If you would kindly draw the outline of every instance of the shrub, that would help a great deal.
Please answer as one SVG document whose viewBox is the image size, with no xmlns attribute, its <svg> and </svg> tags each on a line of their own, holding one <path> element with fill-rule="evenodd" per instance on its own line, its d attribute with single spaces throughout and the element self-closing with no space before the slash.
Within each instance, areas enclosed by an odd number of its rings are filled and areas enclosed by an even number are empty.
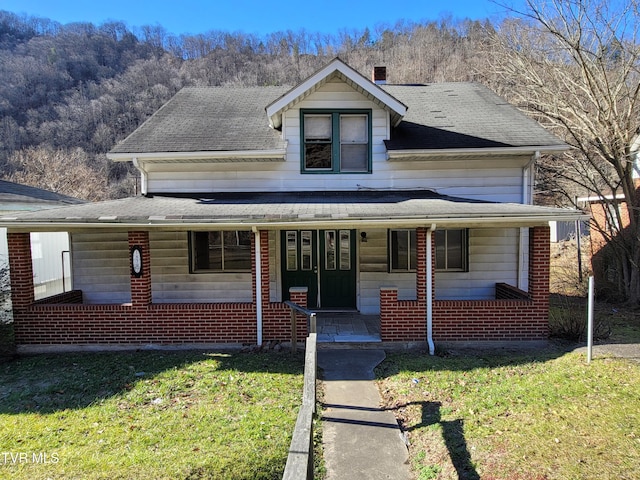
<svg viewBox="0 0 640 480">
<path fill-rule="evenodd" d="M 550 307 L 549 318 L 550 335 L 557 338 L 561 338 L 573 341 L 582 341 L 586 340 L 587 328 L 587 311 L 584 299 L 575 299 L 560 296 L 554 302 L 555 304 Z M 608 321 L 601 319 L 594 319 L 594 323 L 593 336 L 594 340 L 603 340 L 609 337 L 611 333 L 611 327 Z"/>
</svg>

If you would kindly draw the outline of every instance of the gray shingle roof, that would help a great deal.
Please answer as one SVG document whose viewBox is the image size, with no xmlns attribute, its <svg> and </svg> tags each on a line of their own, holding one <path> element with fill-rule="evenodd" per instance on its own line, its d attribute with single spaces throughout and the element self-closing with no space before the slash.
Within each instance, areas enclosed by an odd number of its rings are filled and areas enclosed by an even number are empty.
<svg viewBox="0 0 640 480">
<path fill-rule="evenodd" d="M 277 223 L 302 224 L 313 222 L 346 222 L 351 226 L 388 221 L 414 221 L 421 224 L 435 222 L 466 225 L 475 222 L 490 222 L 504 224 L 536 224 L 550 220 L 561 219 L 576 220 L 584 216 L 579 212 L 546 207 L 517 204 L 485 202 L 440 195 L 428 190 L 412 191 L 302 192 L 254 193 L 223 193 L 198 196 L 166 196 L 136 197 L 21 214 L 14 219 L 0 219 L 0 224 L 16 225 L 42 222 L 76 225 L 101 223 L 105 225 L 135 224 L 145 228 L 170 225 L 211 225 L 223 223 L 227 225 L 267 225 Z"/>
<path fill-rule="evenodd" d="M 141 153 L 174 152 L 269 150 L 285 148 L 278 132 L 269 127 L 264 107 L 290 89 L 287 87 L 254 87 L 242 88 L 220 87 L 188 87 L 179 91 L 176 95 L 135 131 L 112 149 L 110 153 Z"/>
<path fill-rule="evenodd" d="M 84 203 L 84 200 L 79 199 L 40 188 L 25 185 L 3 180 L 0 180 L 0 203 L 4 204 L 19 203 L 34 203 L 61 204 L 59 205 Z"/>
<path fill-rule="evenodd" d="M 381 87 L 410 107 L 401 124 L 392 132 L 391 140 L 385 142 L 388 150 L 421 149 L 446 149 L 469 148 L 546 146 L 562 145 L 562 141 L 483 85 L 475 83 L 443 83 L 437 84 L 403 86 L 399 85 L 388 85 Z"/>
<path fill-rule="evenodd" d="M 563 143 L 538 124 L 484 86 L 474 83 L 445 83 L 422 85 L 384 85 L 382 89 L 409 107 L 404 119 L 392 132 L 392 139 L 385 142 L 388 150 L 485 148 L 502 147 L 557 146 Z M 187 152 L 214 152 L 256 150 L 275 150 L 285 148 L 279 133 L 270 128 L 265 107 L 289 91 L 290 87 L 269 87 L 189 87 L 183 89 L 133 133 L 111 150 L 112 154 Z"/>
</svg>

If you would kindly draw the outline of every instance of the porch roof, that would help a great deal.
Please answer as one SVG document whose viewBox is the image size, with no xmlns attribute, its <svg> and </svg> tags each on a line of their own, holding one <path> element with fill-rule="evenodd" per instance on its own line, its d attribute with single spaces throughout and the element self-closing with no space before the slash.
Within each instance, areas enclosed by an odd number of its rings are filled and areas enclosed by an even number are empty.
<svg viewBox="0 0 640 480">
<path fill-rule="evenodd" d="M 0 225 L 15 231 L 39 231 L 74 230 L 92 228 L 125 228 L 145 230 L 162 229 L 243 229 L 254 227 L 261 229 L 304 228 L 353 228 L 374 227 L 393 228 L 437 225 L 443 227 L 498 226 L 532 226 L 545 224 L 549 221 L 573 221 L 589 218 L 580 211 L 520 204 L 488 202 L 441 195 L 429 190 L 413 191 L 382 191 L 362 190 L 355 192 L 294 192 L 226 193 L 195 195 L 166 195 L 140 196 L 108 201 L 78 205 L 0 217 Z"/>
</svg>

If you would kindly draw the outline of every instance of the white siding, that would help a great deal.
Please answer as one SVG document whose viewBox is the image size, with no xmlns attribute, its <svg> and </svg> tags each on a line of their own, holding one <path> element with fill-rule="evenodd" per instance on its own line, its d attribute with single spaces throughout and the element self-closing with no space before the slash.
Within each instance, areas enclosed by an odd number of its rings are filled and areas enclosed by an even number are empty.
<svg viewBox="0 0 640 480">
<path fill-rule="evenodd" d="M 151 232 L 150 237 L 152 284 L 152 299 L 156 303 L 252 302 L 251 273 L 211 274 L 207 273 L 189 274 L 188 232 Z M 486 229 L 469 230 L 469 272 L 436 272 L 436 299 L 492 299 L 495 294 L 495 283 L 502 282 L 518 286 L 519 229 Z M 83 290 L 86 303 L 126 303 L 130 301 L 130 280 L 127 233 L 73 233 L 72 240 L 74 287 Z M 362 313 L 379 313 L 379 291 L 382 286 L 397 286 L 399 299 L 416 299 L 415 273 L 388 273 L 387 229 L 367 229 L 367 242 L 359 243 L 358 307 Z M 279 252 L 279 232 L 269 232 L 270 278 L 270 301 L 280 301 L 282 297 Z"/>
<path fill-rule="evenodd" d="M 473 229 L 469 231 L 469 272 L 436 272 L 435 284 L 436 288 L 435 299 L 491 299 L 495 297 L 495 284 L 501 282 L 507 283 L 513 286 L 518 286 L 519 229 L 514 228 L 510 229 Z"/>
<path fill-rule="evenodd" d="M 130 287 L 130 274 L 128 236 L 127 232 L 117 232 L 97 231 L 93 233 L 71 233 L 72 264 L 74 288 L 82 290 L 85 303 L 94 304 L 116 304 L 127 303 L 131 302 Z"/>
<path fill-rule="evenodd" d="M 288 143 L 285 162 L 219 163 L 152 164 L 147 166 L 148 174 L 148 191 L 159 193 L 181 192 L 196 193 L 219 191 L 284 191 L 355 190 L 359 188 L 384 189 L 431 189 L 443 194 L 475 199 L 508 202 L 520 202 L 522 198 L 522 167 L 529 160 L 516 157 L 508 159 L 453 161 L 445 158 L 414 162 L 387 161 L 384 142 L 390 130 L 388 115 L 385 111 L 346 84 L 339 82 L 329 82 L 284 114 L 282 132 Z M 300 174 L 300 108 L 365 109 L 372 109 L 372 174 Z"/>
<path fill-rule="evenodd" d="M 380 310 L 379 296 L 381 286 L 394 286 L 398 288 L 398 298 L 402 300 L 416 299 L 416 278 L 415 273 L 388 273 L 388 234 L 386 229 L 373 230 L 367 228 L 367 242 L 361 242 L 359 249 L 360 289 L 360 311 L 365 314 L 377 314 Z"/>
<path fill-rule="evenodd" d="M 150 239 L 152 284 L 152 302 L 157 303 L 187 303 L 252 302 L 252 292 L 251 273 L 189 273 L 188 232 L 150 232 Z"/>
<path fill-rule="evenodd" d="M 469 229 L 469 272 L 436 272 L 436 299 L 493 299 L 495 295 L 495 284 L 501 281 L 517 287 L 518 274 L 519 229 Z M 415 273 L 389 273 L 387 262 L 387 230 L 367 230 L 367 243 L 360 243 L 360 311 L 368 314 L 379 313 L 379 290 L 381 286 L 394 286 L 398 288 L 398 299 L 416 299 L 416 280 Z"/>
</svg>

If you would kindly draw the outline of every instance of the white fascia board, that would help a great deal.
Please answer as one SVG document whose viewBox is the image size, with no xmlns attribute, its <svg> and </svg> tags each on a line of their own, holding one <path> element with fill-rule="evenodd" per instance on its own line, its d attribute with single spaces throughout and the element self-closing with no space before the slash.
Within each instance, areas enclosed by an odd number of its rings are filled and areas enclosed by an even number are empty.
<svg viewBox="0 0 640 480">
<path fill-rule="evenodd" d="M 282 158 L 286 155 L 286 148 L 281 149 L 267 150 L 218 151 L 173 152 L 139 153 L 108 153 L 107 158 L 113 161 L 131 161 L 135 160 L 148 162 L 159 161 L 163 162 L 187 160 L 216 161 L 227 159 L 258 158 L 262 158 L 266 159 L 271 158 L 277 159 Z"/>
<path fill-rule="evenodd" d="M 485 156 L 494 155 L 508 155 L 512 154 L 523 155 L 527 154 L 532 155 L 537 152 L 544 153 L 550 153 L 566 151 L 572 147 L 563 143 L 558 145 L 540 146 L 508 147 L 467 148 L 445 149 L 419 149 L 387 150 L 387 156 L 389 160 L 418 156 L 435 157 L 469 155 Z"/>
<path fill-rule="evenodd" d="M 271 104 L 266 107 L 266 112 L 273 128 L 278 128 L 282 125 L 279 113 L 291 103 L 302 97 L 315 86 L 323 81 L 333 73 L 337 71 L 341 73 L 352 82 L 402 117 L 406 114 L 407 106 L 348 66 L 339 59 L 334 59 L 333 61 Z"/>
<path fill-rule="evenodd" d="M 622 201 L 626 200 L 624 193 L 618 193 L 615 197 L 611 194 L 600 196 L 596 195 L 579 197 L 575 200 L 578 202 L 586 202 L 590 203 L 595 202 L 601 202 L 609 200 L 618 200 Z"/>
<path fill-rule="evenodd" d="M 276 230 L 298 228 L 326 229 L 345 228 L 414 228 L 418 226 L 428 226 L 435 223 L 441 228 L 449 228 L 523 227 L 548 225 L 550 221 L 585 221 L 591 217 L 586 214 L 570 210 L 565 213 L 560 211 L 556 214 L 511 216 L 487 216 L 477 217 L 471 216 L 446 218 L 418 217 L 396 218 L 382 218 L 378 219 L 364 218 L 317 219 L 312 217 L 286 221 L 276 221 L 253 219 L 233 219 L 217 222 L 186 222 L 156 219 L 142 219 L 132 222 L 105 221 L 101 222 L 92 221 L 82 222 L 2 222 L 10 218 L 0 219 L 0 227 L 4 227 L 13 232 L 84 231 L 88 229 L 147 230 L 184 231 L 196 230 L 205 231 L 213 229 L 218 230 L 246 230 L 254 227 L 259 230 Z"/>
</svg>

